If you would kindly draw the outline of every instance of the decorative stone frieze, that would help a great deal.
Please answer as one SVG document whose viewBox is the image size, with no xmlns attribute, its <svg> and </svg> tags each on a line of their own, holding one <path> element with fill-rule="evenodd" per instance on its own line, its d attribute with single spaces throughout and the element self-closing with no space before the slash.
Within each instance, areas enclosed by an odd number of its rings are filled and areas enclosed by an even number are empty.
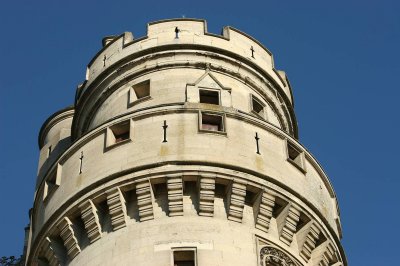
<svg viewBox="0 0 400 266">
<path fill-rule="evenodd" d="M 175 175 L 168 175 L 167 178 L 168 201 L 169 212 L 169 216 L 179 216 L 183 215 L 183 185 L 182 176 L 181 174 L 177 174 Z"/>
<path fill-rule="evenodd" d="M 245 202 L 246 191 L 246 187 L 244 184 L 234 181 L 231 186 L 231 188 L 230 192 L 228 196 L 228 219 L 233 221 L 240 222 L 242 221 L 244 204 Z"/>
<path fill-rule="evenodd" d="M 150 182 L 146 180 L 146 181 L 141 182 L 136 185 L 136 189 L 137 201 L 139 212 L 140 221 L 144 221 L 153 219 L 154 217 L 151 188 Z"/>
<path fill-rule="evenodd" d="M 97 209 L 96 207 L 91 200 L 87 200 L 86 202 L 82 203 L 79 207 L 81 211 L 81 215 L 90 243 L 92 243 L 97 240 L 101 238 L 102 232 Z"/>
<path fill-rule="evenodd" d="M 256 228 L 257 228 L 266 232 L 268 232 L 270 221 L 272 217 L 273 212 L 273 208 L 275 204 L 275 196 L 270 194 L 265 191 L 262 191 L 259 195 L 254 205 L 254 212 L 256 215 Z"/>
<path fill-rule="evenodd" d="M 293 204 L 288 204 L 282 211 L 279 215 L 277 219 L 278 228 L 281 241 L 288 245 L 290 245 L 293 239 L 293 236 L 296 231 L 297 225 L 299 221 L 300 216 L 300 212 L 298 207 L 297 207 Z"/>
<path fill-rule="evenodd" d="M 107 202 L 109 209 L 109 215 L 110 213 L 112 227 L 114 231 L 124 227 L 126 226 L 126 202 L 124 197 L 120 189 L 118 187 L 110 190 L 106 192 L 107 196 Z"/>
<path fill-rule="evenodd" d="M 57 226 L 57 227 L 60 231 L 60 236 L 62 239 L 64 243 L 65 248 L 67 249 L 67 253 L 70 258 L 71 259 L 72 259 L 78 255 L 81 251 L 80 246 L 79 246 L 77 237 L 76 237 L 72 222 L 70 221 L 68 217 L 63 217 L 60 221 Z"/>
<path fill-rule="evenodd" d="M 203 174 L 199 176 L 199 215 L 204 216 L 213 216 L 214 210 L 215 187 L 215 175 L 211 175 Z"/>
</svg>

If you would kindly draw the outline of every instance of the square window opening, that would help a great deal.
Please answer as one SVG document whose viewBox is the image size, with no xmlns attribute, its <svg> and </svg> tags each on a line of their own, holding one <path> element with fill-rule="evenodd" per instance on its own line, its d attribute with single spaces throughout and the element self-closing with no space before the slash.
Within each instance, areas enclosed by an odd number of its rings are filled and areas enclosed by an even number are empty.
<svg viewBox="0 0 400 266">
<path fill-rule="evenodd" d="M 304 153 L 300 151 L 292 144 L 288 142 L 287 143 L 287 148 L 288 156 L 288 160 L 291 162 L 301 170 L 304 172 L 305 171 L 304 166 L 304 157 L 303 159 Z"/>
<path fill-rule="evenodd" d="M 107 129 L 106 140 L 106 147 L 110 147 L 117 144 L 124 143 L 130 140 L 131 138 L 131 127 L 130 122 L 129 120 L 112 126 Z"/>
<path fill-rule="evenodd" d="M 195 264 L 196 259 L 195 254 L 195 250 L 177 250 L 173 252 L 173 256 L 174 266 L 196 266 L 196 262 Z"/>
<path fill-rule="evenodd" d="M 200 103 L 204 103 L 218 105 L 220 104 L 219 97 L 219 93 L 218 91 L 201 89 L 200 88 L 199 93 Z"/>
<path fill-rule="evenodd" d="M 135 85 L 132 87 L 137 99 L 137 100 L 142 99 L 143 99 L 150 96 L 150 83 L 148 79 L 147 81 L 145 81 Z"/>
<path fill-rule="evenodd" d="M 224 132 L 223 117 L 219 115 L 203 114 L 202 113 L 202 118 L 201 129 L 203 130 L 220 132 Z"/>
<path fill-rule="evenodd" d="M 130 134 L 129 127 L 129 123 L 124 123 L 122 124 L 116 125 L 110 128 L 112 133 L 115 139 L 115 143 L 118 143 L 123 141 L 129 139 L 129 132 Z"/>
</svg>

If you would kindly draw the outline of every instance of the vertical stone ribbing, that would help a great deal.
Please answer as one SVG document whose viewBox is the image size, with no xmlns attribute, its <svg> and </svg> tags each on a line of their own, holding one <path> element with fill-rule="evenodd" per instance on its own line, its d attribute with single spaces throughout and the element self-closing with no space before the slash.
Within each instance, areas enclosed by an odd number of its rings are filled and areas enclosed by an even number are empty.
<svg viewBox="0 0 400 266">
<path fill-rule="evenodd" d="M 273 209 L 273 208 L 275 204 L 275 196 L 264 191 L 262 192 L 261 192 L 258 200 L 260 204 L 254 204 L 254 209 L 255 207 L 254 213 L 256 213 L 256 228 L 257 228 L 266 232 L 268 232 L 270 221 L 272 217 Z"/>
<path fill-rule="evenodd" d="M 148 180 L 143 182 L 141 182 L 136 185 L 136 189 L 137 201 L 139 212 L 140 221 L 144 221 L 153 219 L 154 218 L 153 205 L 152 203 L 151 186 Z"/>
<path fill-rule="evenodd" d="M 91 200 L 87 200 L 86 202 L 82 203 L 79 207 L 81 211 L 81 215 L 90 243 L 92 243 L 97 240 L 100 239 L 102 234 L 97 209 L 96 207 Z"/>
<path fill-rule="evenodd" d="M 299 209 L 292 204 L 288 204 L 278 217 L 278 227 L 281 241 L 288 245 L 290 245 L 293 240 L 293 236 L 296 231 L 297 225 L 299 221 L 300 216 L 300 212 Z"/>
<path fill-rule="evenodd" d="M 68 217 L 64 217 L 58 224 L 57 227 L 60 231 L 60 236 L 64 243 L 65 248 L 66 246 L 68 256 L 72 259 L 78 255 L 81 251 L 80 247 L 79 246 L 78 241 L 73 228 L 72 226 L 72 222 L 70 221 Z"/>
<path fill-rule="evenodd" d="M 315 223 L 311 222 L 310 223 L 306 225 L 298 232 L 297 236 L 299 243 L 303 243 L 299 245 L 300 249 L 300 255 L 304 260 L 308 261 L 311 257 L 311 255 L 314 249 L 315 249 L 316 243 L 319 237 L 320 231 L 320 230 Z"/>
<path fill-rule="evenodd" d="M 214 212 L 214 208 L 215 188 L 215 176 L 213 175 L 206 175 L 204 174 L 200 176 L 199 181 L 199 215 L 204 216 L 213 216 Z"/>
<path fill-rule="evenodd" d="M 231 186 L 231 190 L 228 196 L 228 219 L 234 221 L 241 222 L 243 217 L 243 210 L 245 201 L 246 191 L 246 187 L 244 184 L 234 181 Z"/>
<path fill-rule="evenodd" d="M 60 261 L 56 254 L 56 253 L 53 247 L 52 248 L 52 243 L 49 237 L 46 237 L 44 241 L 43 245 L 41 249 L 41 256 L 43 256 L 47 261 L 49 266 L 56 266 L 60 265 Z"/>
<path fill-rule="evenodd" d="M 182 176 L 181 174 L 177 174 L 175 175 L 168 175 L 167 178 L 168 201 L 169 212 L 169 216 L 182 216 L 183 214 L 183 185 Z"/>
<path fill-rule="evenodd" d="M 107 203 L 109 208 L 109 212 L 111 220 L 111 224 L 114 231 L 124 227 L 126 226 L 126 216 L 127 218 L 126 210 L 125 199 L 120 189 L 118 187 L 110 190 L 106 192 L 107 196 Z"/>
</svg>

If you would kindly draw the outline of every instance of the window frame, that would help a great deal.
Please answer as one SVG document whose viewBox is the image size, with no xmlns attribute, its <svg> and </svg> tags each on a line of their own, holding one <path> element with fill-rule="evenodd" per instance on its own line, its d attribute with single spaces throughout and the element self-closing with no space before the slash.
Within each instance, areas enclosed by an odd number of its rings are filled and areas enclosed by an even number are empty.
<svg viewBox="0 0 400 266">
<path fill-rule="evenodd" d="M 289 162 L 302 172 L 304 174 L 306 173 L 305 156 L 304 150 L 301 149 L 296 145 L 292 142 L 287 139 L 286 140 L 286 149 L 287 161 Z M 295 150 L 293 151 L 297 152 L 297 156 L 293 159 L 291 157 L 290 153 L 291 153 L 290 149 Z"/>
<path fill-rule="evenodd" d="M 224 113 L 215 112 L 205 111 L 199 111 L 198 116 L 198 131 L 204 133 L 209 133 L 223 135 L 227 135 L 226 124 L 226 114 Z M 216 130 L 218 131 L 213 130 L 203 129 L 203 117 L 204 115 L 209 116 L 216 116 L 221 117 L 222 130 Z"/>
<path fill-rule="evenodd" d="M 197 247 L 175 247 L 171 248 L 171 265 L 174 266 L 175 266 L 175 253 L 176 251 L 181 252 L 189 251 L 193 252 L 194 258 L 193 257 L 194 265 L 195 266 L 199 265 L 198 264 L 197 259 Z"/>
<path fill-rule="evenodd" d="M 151 94 L 151 83 L 150 79 L 148 79 L 134 84 L 130 86 L 128 93 L 128 106 L 131 107 L 139 103 L 152 99 Z M 142 86 L 143 85 L 148 85 L 148 95 L 138 98 L 135 88 L 136 87 Z"/>
<path fill-rule="evenodd" d="M 133 139 L 133 123 L 132 119 L 127 119 L 114 124 L 109 126 L 106 128 L 105 139 L 105 149 L 107 150 L 127 143 L 132 141 Z M 127 138 L 117 142 L 115 131 L 117 127 L 121 127 L 122 126 L 127 126 L 128 128 L 128 133 L 127 131 L 128 136 Z M 124 134 L 123 132 L 122 134 L 118 134 L 120 135 Z"/>
<path fill-rule="evenodd" d="M 266 120 L 266 104 L 265 104 L 256 96 L 252 94 L 250 94 L 250 103 L 251 113 L 252 113 L 265 120 Z M 259 104 L 262 108 L 262 115 L 254 109 L 254 103 L 252 102 L 255 102 Z"/>
<path fill-rule="evenodd" d="M 219 106 L 223 105 L 221 103 L 221 92 L 219 89 L 215 89 L 200 87 L 198 88 L 199 94 L 199 103 L 203 104 L 207 104 L 212 105 Z M 201 92 L 208 92 L 217 93 L 217 96 L 218 104 L 209 103 L 201 102 Z"/>
</svg>

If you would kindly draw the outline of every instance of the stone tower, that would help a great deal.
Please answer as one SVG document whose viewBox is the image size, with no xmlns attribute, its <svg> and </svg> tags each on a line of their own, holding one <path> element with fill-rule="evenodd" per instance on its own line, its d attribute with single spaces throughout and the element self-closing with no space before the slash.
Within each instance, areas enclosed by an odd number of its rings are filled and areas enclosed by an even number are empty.
<svg viewBox="0 0 400 266">
<path fill-rule="evenodd" d="M 299 142 L 291 86 L 285 73 L 274 68 L 272 54 L 254 38 L 232 27 L 225 27 L 221 35 L 208 33 L 205 20 L 175 19 L 149 23 L 146 37 L 135 38 L 129 33 L 103 38 L 103 47 L 88 64 L 86 79 L 77 89 L 74 105 L 52 114 L 42 126 L 39 136 L 40 157 L 27 251 L 27 265 L 83 265 L 200 266 L 235 265 L 239 266 L 294 265 L 348 265 L 340 242 L 341 226 L 336 195 L 326 174 L 314 157 Z"/>
</svg>

